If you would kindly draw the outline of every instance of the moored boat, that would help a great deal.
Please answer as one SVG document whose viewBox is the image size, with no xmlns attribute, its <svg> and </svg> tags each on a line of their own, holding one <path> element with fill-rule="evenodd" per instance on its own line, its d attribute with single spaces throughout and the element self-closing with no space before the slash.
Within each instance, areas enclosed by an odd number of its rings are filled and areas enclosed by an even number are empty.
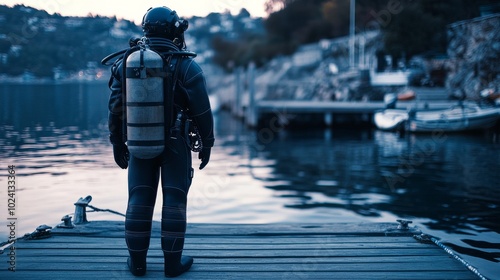
<svg viewBox="0 0 500 280">
<path fill-rule="evenodd" d="M 390 131 L 394 131 L 404 129 L 404 125 L 408 119 L 408 111 L 401 109 L 388 109 L 381 111 L 374 113 L 374 122 L 378 129 Z"/>
<path fill-rule="evenodd" d="M 481 107 L 476 104 L 471 104 L 467 103 L 453 106 L 447 109 L 439 110 L 417 110 L 387 109 L 383 111 L 375 113 L 374 118 L 374 122 L 378 129 L 385 130 L 406 130 L 412 132 L 431 132 L 435 131 L 454 132 L 485 129 L 492 127 L 497 123 L 500 118 L 500 107 Z"/>
<path fill-rule="evenodd" d="M 436 130 L 450 132 L 451 132 L 486 129 L 494 126 L 500 117 L 500 108 L 496 107 L 490 107 L 482 108 L 475 104 L 460 104 L 445 110 L 427 111 L 419 111 L 409 114 L 406 127 L 408 131 L 415 132 L 431 132 Z"/>
</svg>

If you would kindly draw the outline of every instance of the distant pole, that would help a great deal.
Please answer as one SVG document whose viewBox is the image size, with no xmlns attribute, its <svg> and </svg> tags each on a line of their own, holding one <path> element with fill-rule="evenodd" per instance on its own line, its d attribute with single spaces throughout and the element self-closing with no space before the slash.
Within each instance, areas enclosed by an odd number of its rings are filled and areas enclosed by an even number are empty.
<svg viewBox="0 0 500 280">
<path fill-rule="evenodd" d="M 247 115 L 247 124 L 252 127 L 255 127 L 257 124 L 257 116 L 255 100 L 255 68 L 256 66 L 254 62 L 251 62 L 249 65 L 248 73 L 249 99 L 249 103 Z"/>
<path fill-rule="evenodd" d="M 242 83 L 243 69 L 239 66 L 236 70 L 236 74 L 235 78 L 236 82 L 236 93 L 233 108 L 233 114 L 238 117 L 240 117 L 241 103 L 241 97 L 243 93 L 243 87 Z"/>
<path fill-rule="evenodd" d="M 366 65 L 365 58 L 365 48 L 366 40 L 363 34 L 359 38 L 359 68 L 361 69 L 365 69 L 365 63 Z"/>
<path fill-rule="evenodd" d="M 355 0 L 350 0 L 350 53 L 349 62 L 351 69 L 355 69 Z"/>
</svg>

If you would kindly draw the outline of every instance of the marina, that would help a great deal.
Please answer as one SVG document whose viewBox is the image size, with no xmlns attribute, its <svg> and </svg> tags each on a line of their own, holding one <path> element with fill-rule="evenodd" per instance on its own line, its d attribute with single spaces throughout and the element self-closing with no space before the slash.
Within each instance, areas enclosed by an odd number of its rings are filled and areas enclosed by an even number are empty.
<svg viewBox="0 0 500 280">
<path fill-rule="evenodd" d="M 304 222 L 319 224 L 395 223 L 396 219 L 409 219 L 424 232 L 435 236 L 489 279 L 494 279 L 498 272 L 497 259 L 498 227 L 498 194 L 495 182 L 499 181 L 498 166 L 498 141 L 495 134 L 445 134 L 438 138 L 427 135 L 408 135 L 402 138 L 395 133 L 368 128 L 344 129 L 337 128 L 300 130 L 253 130 L 241 125 L 241 121 L 222 109 L 215 117 L 217 141 L 208 170 L 196 171 L 189 197 L 188 222 L 195 224 L 228 224 L 226 228 L 232 228 L 234 224 L 300 224 Z M 55 228 L 63 215 L 74 213 L 73 199 L 91 193 L 97 206 L 109 208 L 124 213 L 127 199 L 126 185 L 127 172 L 118 169 L 113 161 L 112 151 L 106 131 L 107 109 L 106 83 L 98 84 L 71 84 L 56 86 L 19 85 L 6 87 L 1 96 L 2 120 L 13 125 L 0 127 L 0 148 L 10 164 L 15 165 L 18 178 L 18 211 L 17 236 L 23 236 L 44 222 Z M 121 217 L 89 212 L 89 221 L 114 220 Z M 161 208 L 156 207 L 154 221 L 160 221 Z M 18 264 L 29 265 L 29 259 L 20 256 Z M 6 231 L 1 231 L 0 243 L 7 240 Z M 7 185 L 6 176 L 1 176 L 0 183 Z M 54 104 L 60 109 L 52 111 Z"/>
<path fill-rule="evenodd" d="M 190 180 L 183 190 L 187 196 L 186 213 L 165 205 L 171 198 L 168 180 L 183 174 L 162 174 L 161 195 L 147 196 L 154 225 L 145 279 L 165 278 L 163 250 L 180 251 L 164 241 L 167 236 L 183 237 L 184 228 L 166 227 L 164 220 L 182 222 L 186 218 L 188 224 L 184 254 L 194 257 L 194 266 L 178 279 L 498 279 L 500 273 L 500 198 L 498 190 L 500 159 L 500 72 L 494 62 L 499 60 L 500 4 L 495 1 L 402 1 L 345 1 L 265 1 L 235 3 L 224 11 L 190 3 L 190 7 L 203 8 L 204 14 L 184 12 L 182 2 L 174 7 L 119 9 L 110 16 L 98 14 L 91 4 L 77 8 L 87 16 L 72 15 L 64 4 L 50 11 L 27 0 L 13 6 L 0 5 L 0 64 L 5 65 L 0 72 L 0 152 L 4 164 L 0 168 L 0 196 L 4 202 L 0 217 L 0 279 L 135 279 L 126 264 L 133 238 L 147 231 L 146 227 L 135 231 L 132 220 L 134 177 L 147 178 L 132 160 L 127 171 L 127 147 L 133 148 L 136 141 L 152 144 L 167 135 L 157 128 L 157 137 L 128 133 L 128 146 L 110 146 L 110 136 L 122 126 L 143 127 L 143 133 L 167 124 L 171 103 L 148 98 L 153 94 L 174 103 L 192 115 L 205 146 L 212 146 L 212 131 L 216 140 L 213 148 L 184 154 L 181 160 L 163 161 L 163 171 L 177 169 L 179 161 L 191 165 Z M 122 68 L 123 105 L 156 109 L 110 122 L 109 111 L 121 111 L 119 100 L 110 95 L 109 67 L 99 64 L 102 58 L 130 45 L 124 67 L 135 61 L 140 68 Z M 181 64 L 167 50 L 196 52 L 196 61 L 167 75 L 162 71 Z M 159 82 L 161 77 L 181 78 L 173 84 L 164 79 L 163 88 L 151 86 L 150 78 Z M 149 50 L 163 53 L 152 62 L 142 55 Z M 248 8 L 257 5 L 266 7 L 262 18 Z M 182 128 L 182 115 L 178 113 L 173 133 Z M 211 110 L 214 120 L 196 121 Z M 139 275 L 144 266 L 132 260 Z M 131 52 L 139 45 L 144 47 L 140 54 Z M 89 204 L 92 199 L 91 194 L 102 209 Z M 132 13 L 137 13 L 138 21 L 131 21 Z M 168 216 L 178 211 L 179 220 Z M 127 213 L 127 235 L 123 213 Z M 139 115 L 152 117 L 140 121 Z"/>
</svg>

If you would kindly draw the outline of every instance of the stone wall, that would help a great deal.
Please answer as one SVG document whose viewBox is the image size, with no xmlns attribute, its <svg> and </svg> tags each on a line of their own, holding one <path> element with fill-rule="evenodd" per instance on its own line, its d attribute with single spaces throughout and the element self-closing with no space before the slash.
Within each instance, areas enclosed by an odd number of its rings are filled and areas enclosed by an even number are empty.
<svg viewBox="0 0 500 280">
<path fill-rule="evenodd" d="M 455 97 L 460 97 L 464 95 L 469 99 L 477 100 L 480 96 L 480 92 L 485 89 L 493 89 L 496 93 L 500 92 L 500 79 L 499 75 L 500 69 L 500 13 L 465 21 L 458 22 L 449 26 L 448 31 L 448 40 L 449 38 L 448 51 L 449 61 L 447 67 L 449 72 L 446 86 Z"/>
</svg>

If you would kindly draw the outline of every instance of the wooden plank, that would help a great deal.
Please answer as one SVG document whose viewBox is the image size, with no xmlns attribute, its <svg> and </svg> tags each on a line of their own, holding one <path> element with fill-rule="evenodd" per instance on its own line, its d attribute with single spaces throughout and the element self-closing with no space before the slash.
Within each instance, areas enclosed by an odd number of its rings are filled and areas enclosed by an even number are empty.
<svg viewBox="0 0 500 280">
<path fill-rule="evenodd" d="M 461 272 L 417 272 L 413 273 L 409 272 L 395 272 L 391 271 L 383 272 L 310 272 L 305 273 L 299 271 L 279 272 L 242 272 L 230 273 L 222 271 L 215 272 L 195 271 L 190 271 L 176 278 L 180 280 L 185 279 L 216 279 L 220 280 L 231 279 L 248 279 L 250 280 L 275 279 L 348 279 L 367 280 L 390 279 L 406 279 L 410 280 L 415 279 L 423 280 L 432 279 L 439 280 L 443 279 L 466 280 L 477 279 L 470 274 Z M 47 278 L 41 277 L 43 272 L 37 272 L 14 272 L 0 273 L 2 279 L 43 279 L 60 280 L 75 279 L 73 271 L 46 271 Z M 98 271 L 82 271 L 78 272 L 78 279 L 121 279 L 125 280 L 138 278 L 131 275 L 124 265 L 123 269 L 104 272 Z M 149 271 L 141 279 L 165 279 L 162 271 Z"/>
<path fill-rule="evenodd" d="M 322 257 L 367 256 L 378 256 L 382 254 L 389 256 L 420 256 L 439 255 L 443 252 L 437 247 L 433 246 L 427 249 L 417 248 L 374 248 L 352 249 L 339 249 L 325 248 L 303 249 L 292 250 L 288 249 L 283 249 L 263 250 L 257 249 L 235 250 L 228 249 L 224 250 L 216 250 L 217 254 L 212 250 L 184 249 L 185 252 L 194 256 L 201 257 L 219 256 L 230 257 L 292 257 L 296 256 L 309 257 Z M 20 246 L 16 251 L 18 256 L 32 256 L 40 254 L 54 254 L 62 256 L 77 256 L 81 254 L 89 254 L 105 256 L 118 256 L 128 254 L 124 245 L 122 248 L 105 249 L 85 248 L 81 248 L 77 250 L 71 249 L 50 248 L 42 249 L 24 249 Z M 161 253 L 160 249 L 152 249 L 149 251 Z"/>
<path fill-rule="evenodd" d="M 403 231 L 397 230 L 398 223 L 362 223 L 314 224 L 308 223 L 284 224 L 280 223 L 272 224 L 205 224 L 201 223 L 197 224 L 189 223 L 186 234 L 189 236 L 217 236 L 221 237 L 228 236 L 275 236 L 288 235 L 292 236 L 323 235 L 334 236 L 338 235 L 347 236 L 384 236 L 390 234 L 403 235 L 410 236 L 419 232 L 415 230 Z M 124 221 L 115 221 L 108 223 L 105 221 L 95 221 L 84 225 L 80 225 L 72 229 L 64 229 L 56 228 L 52 230 L 54 235 L 63 235 L 68 236 L 73 235 L 119 237 L 124 237 Z M 160 222 L 153 222 L 152 229 L 152 237 L 159 237 L 160 229 Z"/>
<path fill-rule="evenodd" d="M 256 236 L 239 236 L 235 237 L 231 236 L 227 236 L 222 238 L 217 236 L 208 237 L 192 236 L 187 233 L 186 240 L 189 244 L 266 244 L 290 244 L 291 242 L 294 244 L 323 244 L 325 241 L 325 237 L 332 244 L 359 243 L 361 239 L 357 238 L 340 236 L 335 236 L 335 238 L 330 238 L 323 235 L 314 236 L 314 235 L 288 237 L 286 236 L 271 236 L 263 238 Z M 32 242 L 53 244 L 62 243 L 89 244 L 102 244 L 103 240 L 105 240 L 107 244 L 125 244 L 125 240 L 124 237 L 115 237 L 111 238 L 87 236 L 84 238 L 77 236 L 61 236 L 57 235 L 57 238 L 50 238 L 37 240 Z M 397 236 L 389 238 L 385 236 L 364 236 L 361 240 L 365 244 L 376 243 L 408 242 L 408 237 L 406 236 L 399 237 Z M 160 240 L 157 238 L 152 238 L 152 240 Z"/>
<path fill-rule="evenodd" d="M 427 271 L 440 271 L 445 272 L 458 270 L 462 267 L 457 263 L 449 263 L 445 266 L 441 265 L 435 265 L 428 263 L 347 263 L 338 264 L 305 262 L 293 264 L 289 263 L 275 264 L 234 264 L 224 263 L 215 265 L 211 264 L 199 264 L 193 265 L 193 271 L 216 272 L 250 272 L 254 271 L 271 272 L 286 272 L 290 271 L 315 272 L 319 271 L 330 272 L 377 271 L 397 271 L 404 272 Z M 37 271 L 41 270 L 58 271 L 71 271 L 76 272 L 83 271 L 87 271 L 91 265 L 93 271 L 106 271 L 118 269 L 124 266 L 127 259 L 122 257 L 123 261 L 118 263 L 108 263 L 96 261 L 91 263 L 58 263 L 30 264 L 22 262 L 16 266 L 16 271 Z M 148 264 L 148 271 L 163 271 L 163 263 L 152 263 Z"/>
<path fill-rule="evenodd" d="M 186 240 L 185 249 L 200 250 L 245 250 L 249 249 L 254 250 L 279 250 L 283 249 L 290 250 L 295 250 L 308 249 L 312 250 L 329 249 L 365 249 L 369 248 L 388 249 L 401 249 L 412 248 L 416 249 L 420 248 L 424 249 L 428 249 L 430 245 L 428 244 L 417 243 L 410 240 L 406 242 L 364 243 L 363 240 L 358 240 L 358 243 L 334 243 L 330 242 L 309 244 L 305 243 L 293 244 L 295 243 L 281 244 L 264 244 L 260 243 L 256 244 L 249 244 L 239 243 L 233 244 L 227 243 L 209 244 L 193 244 Z M 115 249 L 126 246 L 124 239 L 123 241 L 100 243 L 51 243 L 23 242 L 18 245 L 20 249 L 47 249 L 54 248 L 55 244 L 59 250 L 68 249 Z M 160 239 L 151 239 L 150 249 L 161 249 Z"/>
<path fill-rule="evenodd" d="M 238 258 L 212 257 L 196 258 L 195 261 L 198 264 L 221 264 L 225 263 L 238 264 L 254 264 L 265 263 L 272 264 L 293 263 L 297 264 L 306 262 L 325 263 L 333 264 L 346 263 L 395 263 L 399 262 L 404 263 L 413 263 L 418 259 L 414 256 L 390 256 L 380 255 L 378 256 L 336 257 L 338 258 L 320 257 L 302 257 L 266 258 L 256 257 Z M 22 261 L 25 263 L 36 263 L 91 263 L 95 262 L 110 263 L 123 262 L 126 258 L 122 256 L 113 258 L 102 256 L 97 257 L 93 256 L 81 255 L 69 258 L 63 258 L 60 256 L 46 256 L 33 256 L 29 257 L 23 256 Z M 448 256 L 439 255 L 437 256 L 426 256 L 418 261 L 424 263 L 436 263 L 445 264 L 448 262 L 454 262 L 454 260 Z M 159 254 L 148 254 L 148 263 L 155 263 L 159 264 L 163 263 L 163 256 Z"/>
</svg>

